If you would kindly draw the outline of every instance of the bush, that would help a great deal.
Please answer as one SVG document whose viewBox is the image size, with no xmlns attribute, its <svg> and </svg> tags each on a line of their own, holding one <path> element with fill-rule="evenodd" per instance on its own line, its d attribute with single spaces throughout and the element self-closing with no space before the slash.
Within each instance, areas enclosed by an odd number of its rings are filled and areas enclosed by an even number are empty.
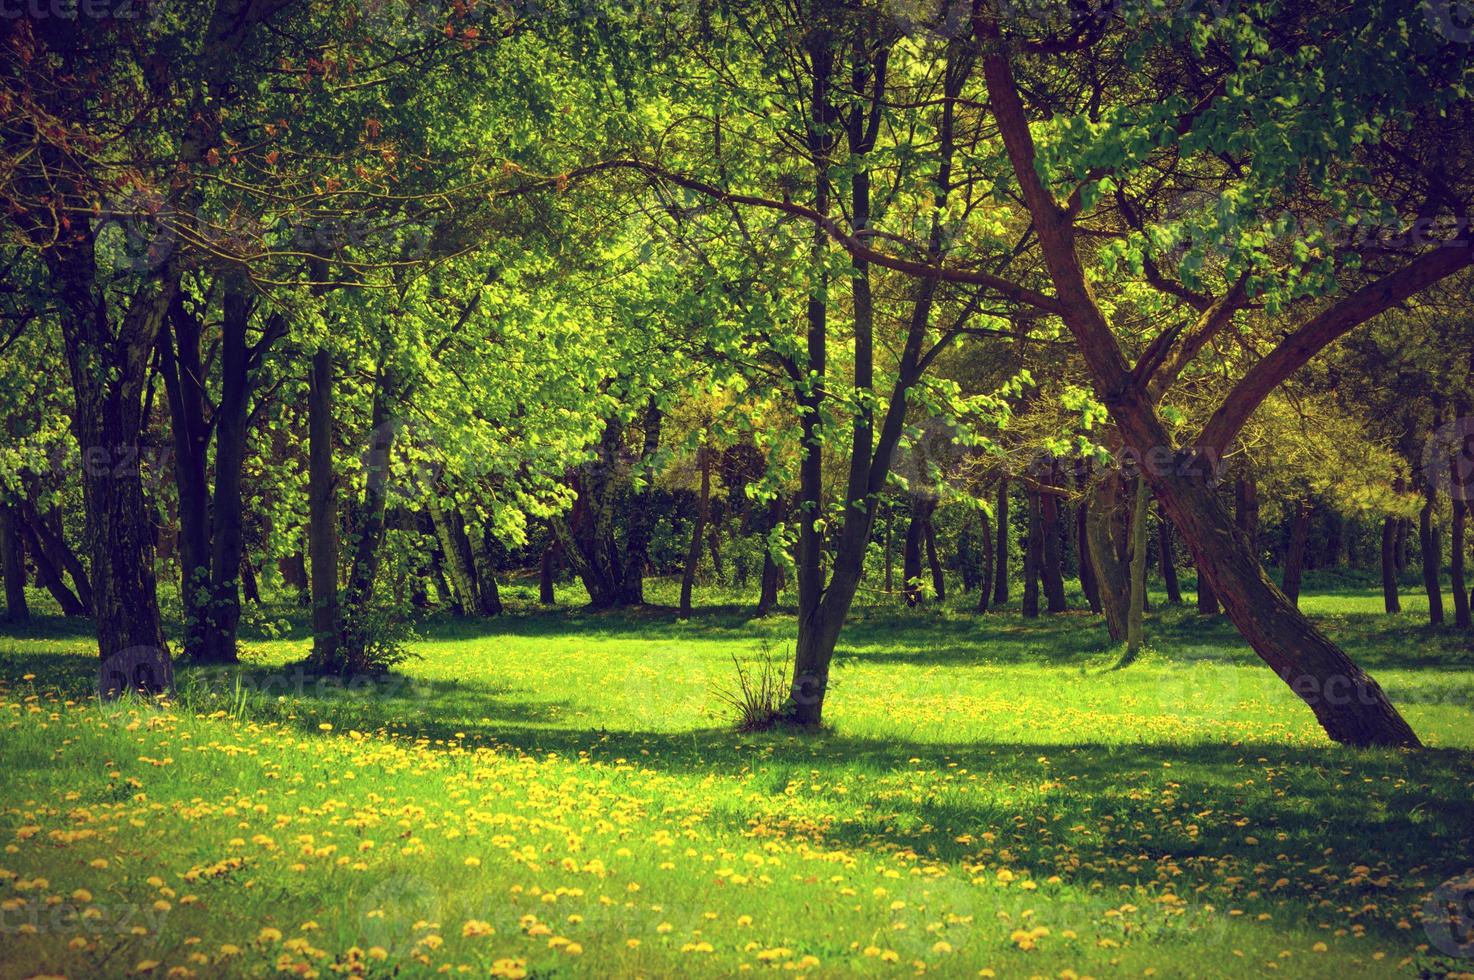
<svg viewBox="0 0 1474 980">
<path fill-rule="evenodd" d="M 355 608 L 344 608 L 341 637 L 333 662 L 326 662 L 315 654 L 307 658 L 306 665 L 316 672 L 341 676 L 382 675 L 408 659 L 419 657 L 408 646 L 418 638 L 401 608 L 375 602 Z"/>
</svg>

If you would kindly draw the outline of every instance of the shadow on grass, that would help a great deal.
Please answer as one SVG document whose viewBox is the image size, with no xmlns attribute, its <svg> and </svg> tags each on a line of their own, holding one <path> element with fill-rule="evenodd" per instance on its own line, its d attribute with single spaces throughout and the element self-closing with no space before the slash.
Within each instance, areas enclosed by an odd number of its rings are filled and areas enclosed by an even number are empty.
<svg viewBox="0 0 1474 980">
<path fill-rule="evenodd" d="M 979 868 L 990 877 L 998 866 L 1042 881 L 1056 872 L 1114 902 L 1122 886 L 1164 887 L 1169 881 L 1180 894 L 1304 921 L 1309 927 L 1325 916 L 1325 902 L 1356 909 L 1369 902 L 1411 907 L 1421 894 L 1464 870 L 1474 854 L 1474 755 L 1451 750 L 1361 752 L 1333 747 L 1249 743 L 1057 744 L 984 740 L 930 744 L 902 738 L 859 738 L 840 732 L 737 734 L 723 727 L 683 731 L 605 730 L 577 726 L 570 704 L 535 699 L 536 691 L 488 680 L 429 681 L 395 673 L 372 682 L 345 683 L 296 670 L 255 665 L 206 669 L 180 665 L 182 708 L 209 715 L 217 710 L 298 729 L 306 738 L 338 737 L 346 728 L 424 742 L 434 748 L 456 744 L 545 759 L 628 764 L 679 778 L 717 775 L 740 786 L 714 792 L 702 819 L 737 835 L 805 837 L 817 846 L 876 854 L 902 852 Z M 79 700 L 93 696 L 97 660 L 81 653 L 30 651 L 4 654 L 4 673 L 13 691 L 30 672 Z M 649 621 L 627 616 L 591 616 L 577 611 L 507 619 L 508 632 L 528 635 L 528 627 L 583 634 L 592 621 L 641 637 Z M 937 640 L 974 625 L 942 614 L 905 625 Z M 69 623 L 43 624 L 25 635 L 72 641 L 91 635 Z M 884 642 L 883 631 L 866 641 L 865 627 L 894 630 L 895 617 L 863 623 L 853 643 Z M 1006 615 L 990 622 L 989 642 L 1013 642 L 997 633 L 1020 624 Z M 787 802 L 818 798 L 827 816 L 821 821 L 802 818 L 810 809 Z M 696 631 L 731 628 L 719 615 L 686 625 Z M 1076 639 L 1063 656 L 1083 656 L 1092 648 L 1090 639 Z M 1372 932 L 1395 934 L 1383 918 L 1368 920 Z M 1376 870 L 1358 882 L 1356 865 L 1367 864 Z M 1062 634 L 1071 629 L 1069 618 L 1047 627 Z M 604 772 L 616 787 L 621 778 L 616 767 Z M 1292 883 L 1281 892 L 1273 884 L 1282 876 Z"/>
</svg>

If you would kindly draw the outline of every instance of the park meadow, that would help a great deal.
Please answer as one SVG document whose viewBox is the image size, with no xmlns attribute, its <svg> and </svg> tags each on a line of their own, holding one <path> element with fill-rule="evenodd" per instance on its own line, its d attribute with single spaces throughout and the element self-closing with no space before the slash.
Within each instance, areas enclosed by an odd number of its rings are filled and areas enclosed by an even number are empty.
<svg viewBox="0 0 1474 980">
<path fill-rule="evenodd" d="M 665 977 L 1474 978 L 1474 582 L 1474 20 L 1462 0 L 0 0 L 0 978 Z"/>
</svg>

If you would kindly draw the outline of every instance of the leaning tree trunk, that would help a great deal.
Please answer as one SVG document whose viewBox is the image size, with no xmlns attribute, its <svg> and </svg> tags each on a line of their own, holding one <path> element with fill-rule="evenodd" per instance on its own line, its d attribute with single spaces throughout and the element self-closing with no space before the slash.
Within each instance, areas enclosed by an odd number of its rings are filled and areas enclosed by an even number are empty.
<svg viewBox="0 0 1474 980">
<path fill-rule="evenodd" d="M 1236 503 L 1235 520 L 1248 539 L 1251 550 L 1258 554 L 1259 506 L 1257 481 L 1252 473 L 1246 473 L 1237 480 L 1235 489 Z M 1334 550 L 1340 551 L 1339 541 Z"/>
<path fill-rule="evenodd" d="M 1292 520 L 1291 531 L 1285 558 L 1282 580 L 1282 590 L 1291 602 L 1297 604 L 1302 583 L 1302 576 L 1304 557 L 1313 510 L 1308 501 L 1302 501 L 1297 504 Z"/>
<path fill-rule="evenodd" d="M 25 622 L 30 618 L 25 591 L 24 551 L 13 505 L 0 502 L 0 563 L 3 569 L 7 621 L 14 623 Z"/>
<path fill-rule="evenodd" d="M 22 524 L 22 530 L 27 539 L 34 536 L 36 540 L 35 548 L 39 554 L 44 554 L 46 565 L 59 583 L 63 583 L 62 570 L 70 576 L 75 599 L 80 608 L 79 615 L 91 615 L 93 610 L 93 595 L 89 577 L 81 560 L 64 539 L 62 518 L 59 508 L 53 508 L 48 514 L 42 515 L 31 501 L 23 499 L 20 503 L 18 516 Z"/>
<path fill-rule="evenodd" d="M 33 521 L 27 520 L 22 523 L 20 528 L 26 549 L 31 554 L 36 570 L 37 584 L 48 591 L 59 606 L 65 617 L 80 617 L 89 615 L 89 610 L 66 584 L 36 532 Z"/>
<path fill-rule="evenodd" d="M 1381 572 L 1385 611 L 1389 614 L 1396 614 L 1401 612 L 1398 577 L 1397 548 L 1397 538 L 1401 522 L 1399 518 L 1388 517 L 1383 520 L 1381 535 Z"/>
<path fill-rule="evenodd" d="M 1200 615 L 1209 616 L 1217 616 L 1220 611 L 1220 605 L 1214 588 L 1201 562 L 1195 560 L 1197 610 Z"/>
<path fill-rule="evenodd" d="M 1292 605 L 1266 575 L 1248 538 L 1235 524 L 1213 490 L 1202 451 L 1195 447 L 1175 452 L 1167 464 L 1144 467 L 1150 484 L 1234 623 L 1256 653 L 1309 706 L 1331 740 L 1355 746 L 1418 746 L 1419 740 L 1376 683 Z M 1127 362 L 1110 323 L 1096 301 L 1086 277 L 1071 213 L 1056 201 L 1036 170 L 1036 153 L 1028 120 L 1005 48 L 998 43 L 996 18 L 974 17 L 973 24 L 986 48 L 983 59 L 990 106 L 1030 213 L 1062 318 L 1075 340 L 1096 391 L 1125 443 L 1141 461 L 1154 461 L 1175 444 L 1157 408 L 1147 380 Z M 1251 410 L 1259 396 L 1251 385 L 1232 407 L 1240 412 Z M 1224 447 L 1209 442 L 1209 459 L 1215 459 Z"/>
<path fill-rule="evenodd" d="M 710 514 L 711 464 L 709 447 L 701 446 L 698 450 L 698 464 L 700 472 L 700 481 L 697 504 L 697 510 L 694 521 L 681 583 L 679 605 L 679 616 L 684 619 L 691 615 L 694 582 L 702 551 L 703 537 Z"/>
<path fill-rule="evenodd" d="M 438 536 L 430 551 L 430 564 L 431 580 L 436 590 L 438 602 L 447 606 L 455 617 L 465 616 L 466 612 L 453 588 L 447 580 L 445 572 L 446 557 L 438 542 Z"/>
<path fill-rule="evenodd" d="M 1159 561 L 1169 604 L 1181 605 L 1183 601 L 1175 560 L 1172 526 L 1165 513 L 1159 506 L 1158 511 L 1158 533 Z"/>
<path fill-rule="evenodd" d="M 999 482 L 997 490 L 996 507 L 997 526 L 995 556 L 995 573 L 993 591 L 993 605 L 1002 605 L 1009 600 L 1009 549 L 1010 543 L 1009 480 L 1004 476 Z"/>
<path fill-rule="evenodd" d="M 64 569 L 71 578 L 76 596 L 84 611 L 90 615 L 93 609 L 93 595 L 89 575 L 79 556 L 74 552 L 65 539 L 63 519 L 59 508 L 53 508 L 50 514 L 45 517 L 35 513 L 33 523 L 41 539 L 42 545 L 59 569 Z M 23 510 L 28 512 L 33 508 L 29 501 L 22 501 Z"/>
<path fill-rule="evenodd" d="M 1339 743 L 1362 746 L 1379 745 L 1418 746 L 1415 734 L 1385 696 L 1378 684 L 1299 612 L 1268 579 L 1243 534 L 1238 530 L 1213 491 L 1186 474 L 1175 471 L 1156 475 L 1157 492 L 1212 585 L 1228 616 L 1260 657 L 1308 704 L 1329 736 Z"/>
<path fill-rule="evenodd" d="M 1441 536 L 1437 533 L 1435 522 L 1437 502 L 1435 484 L 1429 480 L 1424 482 L 1424 503 L 1419 514 L 1419 535 L 1422 575 L 1429 606 L 1429 620 L 1431 625 L 1441 625 L 1444 621 L 1444 609 L 1441 588 Z"/>
<path fill-rule="evenodd" d="M 1453 516 L 1451 530 L 1451 559 L 1450 564 L 1451 584 L 1454 606 L 1455 626 L 1468 630 L 1471 626 L 1470 595 L 1465 584 L 1465 537 L 1467 517 L 1467 502 L 1456 492 L 1453 502 Z"/>
<path fill-rule="evenodd" d="M 332 664 L 337 662 L 340 633 L 338 581 L 339 544 L 337 489 L 333 469 L 334 422 L 333 417 L 333 368 L 331 352 L 323 347 L 312 356 L 309 390 L 309 494 L 308 550 L 312 609 L 313 644 L 312 658 L 315 663 Z"/>
</svg>

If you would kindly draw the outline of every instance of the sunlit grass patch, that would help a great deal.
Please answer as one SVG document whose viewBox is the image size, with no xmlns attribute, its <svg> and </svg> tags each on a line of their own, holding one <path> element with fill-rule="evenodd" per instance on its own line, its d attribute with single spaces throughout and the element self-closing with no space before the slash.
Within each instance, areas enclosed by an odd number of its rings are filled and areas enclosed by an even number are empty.
<svg viewBox="0 0 1474 980">
<path fill-rule="evenodd" d="M 0 639 L 0 914 L 0 975 L 436 975 L 720 976 L 773 969 L 796 975 L 995 975 L 1340 976 L 1457 969 L 1422 916 L 1430 895 L 1474 861 L 1473 668 L 1454 648 L 1413 646 L 1356 612 L 1333 624 L 1354 655 L 1370 662 L 1433 750 L 1354 753 L 1329 745 L 1301 705 L 1221 627 L 1175 611 L 1152 623 L 1153 652 L 1128 670 L 1115 672 L 1098 623 L 1076 616 L 1026 623 L 1015 615 L 865 611 L 843 638 L 825 732 L 736 732 L 718 693 L 736 657 L 750 663 L 765 642 L 782 649 L 793 620 L 750 621 L 735 607 L 692 618 L 591 616 L 575 611 L 515 616 L 479 625 L 427 623 L 419 661 L 373 684 L 331 684 L 297 671 L 303 639 L 249 641 L 241 668 L 181 671 L 181 693 L 171 706 L 95 703 L 87 635 L 43 624 L 44 639 Z"/>
</svg>

